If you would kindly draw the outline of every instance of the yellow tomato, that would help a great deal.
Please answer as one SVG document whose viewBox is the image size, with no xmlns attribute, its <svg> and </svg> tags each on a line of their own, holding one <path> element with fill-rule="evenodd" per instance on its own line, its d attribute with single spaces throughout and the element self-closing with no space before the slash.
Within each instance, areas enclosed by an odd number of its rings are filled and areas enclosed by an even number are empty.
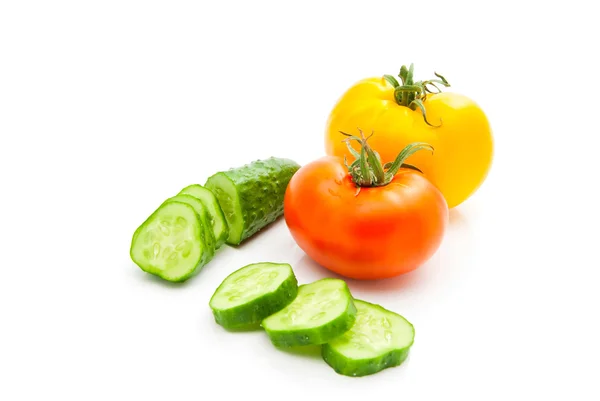
<svg viewBox="0 0 600 401">
<path fill-rule="evenodd" d="M 426 142 L 434 147 L 433 155 L 426 152 L 417 152 L 406 161 L 419 168 L 432 183 L 441 191 L 450 207 L 455 207 L 471 196 L 485 180 L 493 160 L 493 135 L 486 115 L 474 101 L 463 95 L 448 92 L 432 93 L 416 91 L 412 98 L 418 100 L 409 106 L 401 105 L 402 90 L 412 86 L 412 81 L 399 84 L 382 77 L 364 79 L 353 86 L 338 100 L 327 121 L 325 146 L 327 155 L 347 156 L 349 160 L 354 160 L 344 142 L 345 137 L 340 131 L 355 135 L 358 128 L 368 135 L 374 133 L 369 142 L 379 153 L 383 162 L 393 161 L 400 151 L 412 142 Z M 419 100 L 424 108 L 426 119 L 418 104 Z"/>
</svg>

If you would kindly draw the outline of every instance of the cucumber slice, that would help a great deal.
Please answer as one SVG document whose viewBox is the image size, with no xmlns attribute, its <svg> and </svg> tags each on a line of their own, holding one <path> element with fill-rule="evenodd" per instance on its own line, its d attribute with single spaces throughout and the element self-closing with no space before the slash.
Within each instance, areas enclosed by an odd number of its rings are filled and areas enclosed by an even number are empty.
<svg viewBox="0 0 600 401">
<path fill-rule="evenodd" d="M 209 261 L 213 259 L 215 253 L 216 247 L 215 239 L 210 220 L 209 214 L 207 210 L 199 199 L 192 196 L 183 194 L 185 195 L 177 195 L 166 200 L 165 203 L 174 201 L 188 204 L 194 208 L 200 219 L 205 241 L 208 260 Z"/>
<path fill-rule="evenodd" d="M 358 312 L 355 323 L 350 330 L 322 347 L 322 357 L 337 373 L 348 376 L 363 376 L 373 374 L 387 368 L 400 365 L 406 358 L 414 340 L 415 331 L 411 323 L 401 316 L 378 305 L 355 299 L 354 302 Z"/>
<path fill-rule="evenodd" d="M 296 297 L 298 289 L 297 280 L 290 265 L 264 262 L 252 264 L 246 266 L 229 275 L 216 290 L 209 303 L 216 322 L 227 329 L 235 329 L 257 327 L 263 319 L 285 307 Z"/>
<path fill-rule="evenodd" d="M 193 184 L 182 189 L 179 194 L 187 194 L 196 197 L 203 203 L 209 214 L 211 227 L 212 227 L 216 243 L 216 248 L 221 247 L 228 237 L 229 231 L 225 217 L 215 195 L 209 190 L 198 184 Z"/>
<path fill-rule="evenodd" d="M 229 230 L 229 235 L 226 242 L 231 245 L 237 245 L 280 217 L 283 213 L 283 202 L 286 189 L 291 177 L 301 167 L 290 159 L 272 158 L 256 161 L 241 167 L 218 173 L 208 178 L 205 187 L 214 193 L 225 216 Z"/>
<path fill-rule="evenodd" d="M 185 203 L 172 201 L 163 204 L 143 223 L 138 227 L 133 236 L 130 251 L 131 259 L 144 271 L 169 281 L 178 282 L 185 281 L 200 270 L 209 260 L 210 252 L 207 248 L 200 219 L 193 207 Z"/>
<path fill-rule="evenodd" d="M 356 311 L 351 294 L 345 282 L 339 279 L 327 278 L 299 287 L 297 296 L 291 304 L 278 312 L 266 318 L 261 324 L 269 336 L 272 343 L 279 347 L 289 347 L 303 345 L 316 345 L 326 343 L 346 332 L 354 324 Z"/>
</svg>

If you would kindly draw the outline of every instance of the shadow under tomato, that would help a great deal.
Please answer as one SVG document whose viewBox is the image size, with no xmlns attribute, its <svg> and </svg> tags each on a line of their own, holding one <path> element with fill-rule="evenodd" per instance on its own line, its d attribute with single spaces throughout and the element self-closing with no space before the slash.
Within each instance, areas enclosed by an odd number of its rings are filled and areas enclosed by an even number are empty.
<svg viewBox="0 0 600 401">
<path fill-rule="evenodd" d="M 410 287 L 414 287 L 420 283 L 424 278 L 425 274 L 423 270 L 432 262 L 428 261 L 423 265 L 415 270 L 395 277 L 372 280 L 345 279 L 348 285 L 352 289 L 357 289 L 363 292 L 375 292 L 386 291 L 397 292 L 402 291 Z"/>
<path fill-rule="evenodd" d="M 441 282 L 450 284 L 464 275 L 469 265 L 468 261 L 473 242 L 473 234 L 468 216 L 464 209 L 453 208 L 449 212 L 449 224 L 442 243 L 436 253 L 427 261 L 415 270 L 393 278 L 368 281 L 346 279 L 349 286 L 362 292 L 401 291 L 409 289 L 413 291 L 420 291 L 429 287 L 433 288 Z"/>
<path fill-rule="evenodd" d="M 329 270 L 315 262 L 306 254 L 293 266 L 300 283 L 308 283 L 326 277 L 338 278 L 346 281 L 351 290 L 368 293 L 373 292 L 401 292 L 409 289 L 414 292 L 443 278 L 447 279 L 458 278 L 462 274 L 460 270 L 464 264 L 461 259 L 468 258 L 468 250 L 471 246 L 473 235 L 466 212 L 461 209 L 454 208 L 449 211 L 449 225 L 440 248 L 429 260 L 413 271 L 391 278 L 368 280 L 361 280 L 344 277 Z"/>
<path fill-rule="evenodd" d="M 305 254 L 292 266 L 300 284 L 306 284 L 324 278 L 337 278 L 345 280 L 344 277 L 329 270 L 317 263 L 306 254 Z"/>
<path fill-rule="evenodd" d="M 449 209 L 449 229 L 451 230 L 459 228 L 468 228 L 469 223 L 467 218 L 463 211 L 457 208 Z"/>
<path fill-rule="evenodd" d="M 331 271 L 320 265 L 313 260 L 308 255 L 304 255 L 297 264 L 297 268 L 294 269 L 301 278 L 303 278 L 302 283 L 306 283 L 318 280 L 325 277 L 336 278 L 343 280 L 347 283 L 351 290 L 354 288 L 367 291 L 398 291 L 404 288 L 415 285 L 422 277 L 423 273 L 421 269 L 424 269 L 432 260 L 429 261 L 419 268 L 413 271 L 397 277 L 383 279 L 369 280 L 363 280 L 348 278 Z"/>
</svg>

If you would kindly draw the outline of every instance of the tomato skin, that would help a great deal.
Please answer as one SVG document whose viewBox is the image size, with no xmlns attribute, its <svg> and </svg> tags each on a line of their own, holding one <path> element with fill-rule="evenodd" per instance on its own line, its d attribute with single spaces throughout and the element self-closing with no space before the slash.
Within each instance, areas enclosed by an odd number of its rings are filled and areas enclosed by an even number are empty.
<svg viewBox="0 0 600 401">
<path fill-rule="evenodd" d="M 406 161 L 420 168 L 428 179 L 443 193 L 450 208 L 457 206 L 473 195 L 485 180 L 491 167 L 494 150 L 493 134 L 488 120 L 484 112 L 472 99 L 460 94 L 449 92 L 428 95 L 424 103 L 428 120 L 432 124 L 441 126 L 433 127 L 426 124 L 420 109 L 414 110 L 397 104 L 394 98 L 394 87 L 384 79 L 379 77 L 361 80 L 351 87 L 342 95 L 331 112 L 327 122 L 325 137 L 325 150 L 328 155 L 352 158 L 343 142 L 345 138 L 339 131 L 355 134 L 358 127 L 367 133 L 375 132 L 370 141 L 371 146 L 378 150 L 384 162 L 392 161 L 407 144 L 414 142 L 427 142 L 435 148 L 434 158 L 422 152 L 417 153 Z"/>
<path fill-rule="evenodd" d="M 292 177 L 286 192 L 284 202 L 284 214 L 286 223 L 295 241 L 306 254 L 323 267 L 348 278 L 361 279 L 377 279 L 393 277 L 416 269 L 429 259 L 440 247 L 448 222 L 448 207 L 443 195 L 425 178 L 415 170 L 401 169 L 388 185 L 377 187 L 363 187 L 356 196 L 357 190 L 341 158 L 326 156 L 304 166 Z"/>
</svg>

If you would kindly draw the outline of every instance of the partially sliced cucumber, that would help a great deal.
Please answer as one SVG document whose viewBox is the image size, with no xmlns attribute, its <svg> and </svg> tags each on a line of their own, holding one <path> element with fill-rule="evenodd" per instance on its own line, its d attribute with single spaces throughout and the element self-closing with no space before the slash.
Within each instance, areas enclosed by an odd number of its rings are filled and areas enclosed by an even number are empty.
<svg viewBox="0 0 600 401">
<path fill-rule="evenodd" d="M 229 234 L 226 242 L 231 245 L 237 245 L 249 238 L 283 215 L 283 202 L 287 186 L 291 178 L 300 167 L 297 163 L 289 159 L 271 157 L 264 160 L 258 160 L 240 167 L 216 173 L 207 179 L 205 187 L 214 193 L 225 216 L 229 230 Z"/>
<path fill-rule="evenodd" d="M 163 204 L 143 223 L 138 227 L 133 236 L 130 251 L 131 258 L 143 271 L 173 282 L 185 281 L 200 270 L 209 261 L 210 253 L 206 245 L 200 218 L 192 206 L 186 203 L 171 201 Z"/>
<path fill-rule="evenodd" d="M 213 259 L 215 253 L 216 247 L 215 239 L 208 211 L 199 199 L 190 195 L 181 194 L 183 195 L 177 195 L 166 200 L 165 203 L 174 201 L 188 204 L 194 208 L 200 219 L 202 228 L 204 235 L 208 260 L 209 261 Z"/>
<path fill-rule="evenodd" d="M 327 278 L 299 287 L 297 296 L 293 302 L 283 309 L 265 319 L 261 324 L 269 336 L 272 343 L 279 347 L 286 347 L 326 343 L 343 334 L 354 324 L 356 311 L 351 294 L 347 285 L 343 280 Z"/>
<path fill-rule="evenodd" d="M 193 184 L 182 189 L 179 194 L 186 194 L 198 198 L 206 208 L 209 214 L 211 227 L 212 227 L 216 243 L 216 247 L 217 249 L 225 242 L 229 235 L 229 231 L 225 217 L 216 197 L 210 190 L 198 184 Z"/>
<path fill-rule="evenodd" d="M 265 262 L 252 264 L 244 267 L 229 275 L 216 290 L 209 303 L 216 322 L 227 329 L 237 329 L 258 326 L 263 319 L 285 307 L 296 297 L 298 289 L 297 280 L 289 264 L 282 264 Z"/>
<path fill-rule="evenodd" d="M 339 374 L 350 376 L 363 376 L 373 374 L 387 368 L 400 365 L 406 358 L 414 340 L 415 331 L 413 325 L 403 317 L 378 305 L 355 299 L 354 302 L 357 309 L 356 321 L 350 330 L 322 347 L 322 355 L 324 360 Z"/>
</svg>

